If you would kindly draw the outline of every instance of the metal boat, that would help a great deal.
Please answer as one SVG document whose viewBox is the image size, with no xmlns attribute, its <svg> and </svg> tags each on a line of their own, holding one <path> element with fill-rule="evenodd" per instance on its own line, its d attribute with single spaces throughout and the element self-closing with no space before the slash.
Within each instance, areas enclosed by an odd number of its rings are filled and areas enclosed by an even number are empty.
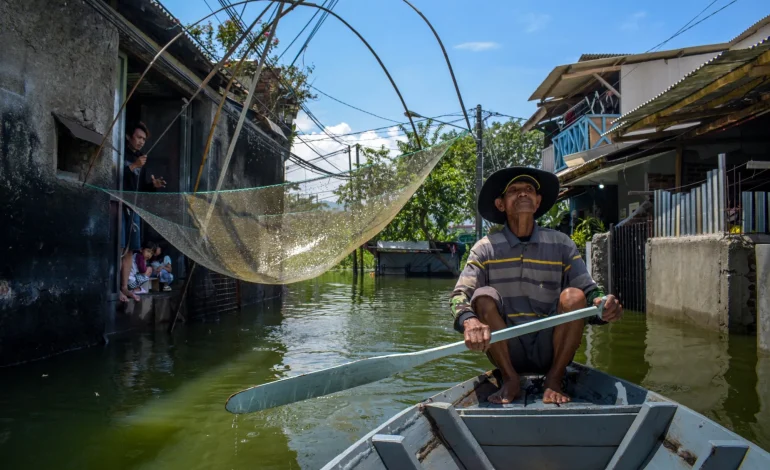
<svg viewBox="0 0 770 470">
<path fill-rule="evenodd" d="M 567 370 L 563 386 L 573 401 L 559 405 L 543 403 L 543 376 L 522 376 L 522 396 L 511 404 L 497 405 L 488 403 L 486 398 L 500 387 L 499 371 L 492 371 L 459 384 L 399 413 L 352 445 L 325 466 L 324 470 L 491 469 L 558 469 L 581 470 L 609 469 L 770 470 L 770 453 L 691 409 L 644 388 L 580 364 L 572 363 Z"/>
</svg>

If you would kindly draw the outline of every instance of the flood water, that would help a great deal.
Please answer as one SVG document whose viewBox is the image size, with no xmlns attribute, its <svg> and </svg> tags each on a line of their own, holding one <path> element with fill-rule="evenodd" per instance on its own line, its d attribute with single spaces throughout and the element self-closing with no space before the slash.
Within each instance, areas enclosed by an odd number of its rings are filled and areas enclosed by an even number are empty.
<svg viewBox="0 0 770 470">
<path fill-rule="evenodd" d="M 223 405 L 230 394 L 245 387 L 373 355 L 420 350 L 460 340 L 452 328 L 447 299 L 455 282 L 449 280 L 365 278 L 354 286 L 350 275 L 328 274 L 320 278 L 290 286 L 283 301 L 177 328 L 172 336 L 162 332 L 129 335 L 100 346 L 25 365 L 0 370 L 0 466 L 4 469 L 72 469 L 95 468 L 126 469 L 318 469 L 362 436 L 400 410 L 490 368 L 484 356 L 469 352 L 434 362 L 383 381 L 322 398 L 237 417 L 226 412 Z M 755 337 L 721 335 L 628 312 L 620 324 L 589 327 L 576 360 L 661 393 L 688 406 L 770 450 L 770 358 L 757 358 Z"/>
</svg>

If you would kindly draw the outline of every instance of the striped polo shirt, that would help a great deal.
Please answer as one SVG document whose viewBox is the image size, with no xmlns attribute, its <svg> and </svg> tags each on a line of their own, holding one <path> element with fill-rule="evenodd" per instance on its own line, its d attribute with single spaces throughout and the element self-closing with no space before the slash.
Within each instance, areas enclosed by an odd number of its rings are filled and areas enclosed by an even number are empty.
<svg viewBox="0 0 770 470">
<path fill-rule="evenodd" d="M 470 301 L 476 289 L 486 286 L 494 287 L 502 298 L 504 313 L 516 325 L 535 320 L 555 313 L 561 292 L 568 287 L 578 288 L 584 292 L 587 299 L 592 300 L 600 290 L 587 271 L 586 266 L 573 241 L 566 235 L 557 231 L 540 227 L 536 224 L 529 240 L 525 242 L 518 239 L 506 224 L 502 230 L 484 237 L 474 245 L 469 254 L 467 263 L 454 289 L 450 302 L 456 329 L 462 333 L 462 323 L 467 319 L 475 316 L 471 309 Z"/>
</svg>

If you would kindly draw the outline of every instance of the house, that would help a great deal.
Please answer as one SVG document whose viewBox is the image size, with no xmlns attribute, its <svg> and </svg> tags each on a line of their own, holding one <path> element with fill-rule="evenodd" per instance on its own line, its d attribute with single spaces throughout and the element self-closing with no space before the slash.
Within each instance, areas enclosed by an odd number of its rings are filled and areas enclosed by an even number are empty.
<svg viewBox="0 0 770 470">
<path fill-rule="evenodd" d="M 376 275 L 385 276 L 391 275 L 413 277 L 446 277 L 455 278 L 460 274 L 460 262 L 466 251 L 465 244 L 453 242 L 435 242 L 433 249 L 428 241 L 409 242 L 405 241 L 378 241 L 373 250 L 376 262 Z"/>
<path fill-rule="evenodd" d="M 540 128 L 548 135 L 541 166 L 557 174 L 563 187 L 560 198 L 569 200 L 573 222 L 593 215 L 612 227 L 602 247 L 593 247 L 593 271 L 606 281 L 606 287 L 632 309 L 688 320 L 714 329 L 749 332 L 756 326 L 756 304 L 751 300 L 756 274 L 750 245 L 767 242 L 767 192 L 770 188 L 768 175 L 754 169 L 770 161 L 770 139 L 767 134 L 770 117 L 770 15 L 755 23 L 729 42 L 638 54 L 589 54 L 573 64 L 556 67 L 530 98 L 539 100 L 538 109 L 524 128 Z"/>
<path fill-rule="evenodd" d="M 170 193 L 193 190 L 210 126 L 230 76 L 222 70 L 194 97 L 195 91 L 213 69 L 215 60 L 157 0 L 87 0 L 76 2 L 37 0 L 8 0 L 0 9 L 0 121 L 0 247 L 0 366 L 40 358 L 103 341 L 106 336 L 125 329 L 125 315 L 118 312 L 121 202 L 94 188 L 120 189 L 122 184 L 124 127 L 140 119 L 151 129 L 146 149 L 157 143 L 147 163 L 150 173 L 165 177 Z M 289 148 L 288 131 L 296 114 L 284 113 L 278 118 L 254 111 L 247 121 L 230 165 L 225 187 L 251 187 L 284 182 L 284 160 Z M 199 189 L 213 189 L 241 107 L 238 99 L 245 89 L 236 81 L 223 109 Z M 237 288 L 240 303 L 279 296 L 281 287 L 250 285 L 222 278 L 201 268 L 192 279 L 210 286 L 210 295 L 219 296 L 218 283 Z M 181 31 L 185 32 L 157 61 L 137 87 L 140 78 L 156 53 Z M 171 248 L 177 278 L 185 277 L 185 257 Z M 154 239 L 160 235 L 144 223 L 142 239 Z M 108 144 L 99 155 L 94 155 L 105 134 Z M 119 109 L 131 90 L 135 90 L 124 109 Z"/>
</svg>

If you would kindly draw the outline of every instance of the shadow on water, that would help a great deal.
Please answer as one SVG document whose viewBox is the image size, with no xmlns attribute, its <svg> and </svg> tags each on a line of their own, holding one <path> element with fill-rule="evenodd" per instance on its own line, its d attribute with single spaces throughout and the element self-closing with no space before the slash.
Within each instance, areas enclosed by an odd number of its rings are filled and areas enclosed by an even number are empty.
<svg viewBox="0 0 770 470">
<path fill-rule="evenodd" d="M 0 460 L 3 468 L 250 469 L 318 468 L 355 441 L 400 410 L 491 367 L 483 355 L 468 352 L 436 361 L 381 381 L 333 395 L 247 415 L 234 416 L 223 410 L 227 396 L 245 387 L 370 356 L 419 350 L 457 341 L 461 338 L 453 329 L 448 302 L 453 280 L 357 277 L 354 283 L 351 273 L 329 273 L 317 279 L 291 285 L 282 303 L 182 326 L 171 337 L 162 332 L 129 336 L 108 345 L 0 371 Z M 628 311 L 620 324 L 588 327 L 576 360 L 657 391 L 700 412 L 766 448 L 770 447 L 770 358 L 758 357 L 753 337 L 730 337 Z"/>
<path fill-rule="evenodd" d="M 272 380 L 282 374 L 275 366 L 281 362 L 285 347 L 272 332 L 281 322 L 280 303 L 258 311 L 212 318 L 177 329 L 172 337 L 162 332 L 144 334 L 117 340 L 105 347 L 76 352 L 47 361 L 0 371 L 0 380 L 4 385 L 0 401 L 0 453 L 4 468 L 189 468 L 236 468 L 236 459 L 263 462 L 262 468 L 287 468 L 287 459 L 295 460 L 278 423 L 237 420 L 223 409 L 229 393 L 246 386 Z M 249 446 L 248 442 L 258 437 L 263 446 Z"/>
</svg>

